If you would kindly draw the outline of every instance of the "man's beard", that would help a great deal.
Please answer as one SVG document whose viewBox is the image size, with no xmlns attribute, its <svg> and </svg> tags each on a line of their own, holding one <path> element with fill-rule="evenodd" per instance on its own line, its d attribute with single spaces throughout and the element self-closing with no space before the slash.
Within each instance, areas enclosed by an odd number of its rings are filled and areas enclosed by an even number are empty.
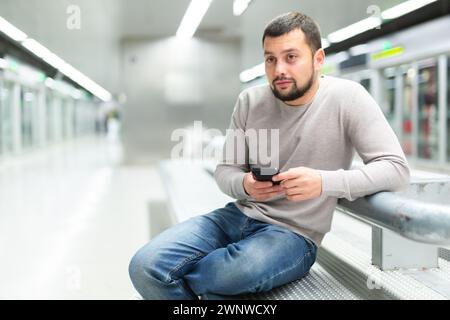
<svg viewBox="0 0 450 320">
<path fill-rule="evenodd" d="M 280 100 L 285 102 L 288 101 L 293 101 L 298 99 L 304 96 L 311 88 L 314 82 L 315 75 L 314 70 L 313 71 L 310 78 L 307 83 L 303 86 L 299 88 L 297 87 L 297 83 L 295 79 L 291 78 L 287 78 L 283 77 L 274 79 L 273 83 L 272 81 L 273 86 L 271 86 L 272 91 L 276 98 L 280 99 Z M 292 88 L 288 93 L 284 94 L 279 91 L 278 90 L 275 83 L 277 81 L 282 81 L 280 80 L 285 80 L 292 81 Z"/>
</svg>

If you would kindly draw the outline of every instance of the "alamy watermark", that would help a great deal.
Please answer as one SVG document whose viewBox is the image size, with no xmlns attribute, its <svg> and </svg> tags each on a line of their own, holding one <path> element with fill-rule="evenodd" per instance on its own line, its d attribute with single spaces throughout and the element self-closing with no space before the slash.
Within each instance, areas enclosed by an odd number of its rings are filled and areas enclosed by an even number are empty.
<svg viewBox="0 0 450 320">
<path fill-rule="evenodd" d="M 81 10 L 79 6 L 77 5 L 69 5 L 66 10 L 66 12 L 68 15 L 67 19 L 66 24 L 67 29 L 72 30 L 80 30 L 81 28 Z"/>
<path fill-rule="evenodd" d="M 376 5 L 372 5 L 368 6 L 366 11 L 368 15 L 369 14 L 370 14 L 370 18 L 376 18 L 379 22 L 379 24 L 373 29 L 381 29 L 382 18 L 381 11 L 380 7 Z"/>
<path fill-rule="evenodd" d="M 81 270 L 79 266 L 73 265 L 75 266 L 67 266 L 65 270 L 66 280 L 66 288 L 71 291 L 77 291 L 81 289 Z"/>
<path fill-rule="evenodd" d="M 225 135 L 218 129 L 214 128 L 204 128 L 202 121 L 195 121 L 193 126 L 186 128 L 180 128 L 173 131 L 171 137 L 171 142 L 179 142 L 171 149 L 171 159 L 213 159 L 224 164 L 245 165 L 247 164 L 264 166 L 279 167 L 279 154 L 280 148 L 279 129 L 274 128 L 270 129 L 266 128 L 249 128 L 244 131 L 241 129 L 227 129 Z"/>
</svg>

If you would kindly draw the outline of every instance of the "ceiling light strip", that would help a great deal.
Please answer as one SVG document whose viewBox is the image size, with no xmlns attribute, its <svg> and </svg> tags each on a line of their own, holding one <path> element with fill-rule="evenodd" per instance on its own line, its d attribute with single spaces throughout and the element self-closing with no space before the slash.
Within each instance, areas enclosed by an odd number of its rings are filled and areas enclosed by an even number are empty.
<svg viewBox="0 0 450 320">
<path fill-rule="evenodd" d="M 176 33 L 176 36 L 182 38 L 191 38 L 195 33 L 202 20 L 208 9 L 212 1 L 213 0 L 192 0 L 186 12 Z"/>
<path fill-rule="evenodd" d="M 77 70 L 47 48 L 34 39 L 30 38 L 23 32 L 7 21 L 4 18 L 0 17 L 0 31 L 13 40 L 20 43 L 27 50 L 39 58 L 43 60 L 61 72 L 66 76 L 94 95 L 106 102 L 112 99 L 111 93 Z M 1 66 L 6 65 L 6 62 L 1 64 Z"/>
</svg>

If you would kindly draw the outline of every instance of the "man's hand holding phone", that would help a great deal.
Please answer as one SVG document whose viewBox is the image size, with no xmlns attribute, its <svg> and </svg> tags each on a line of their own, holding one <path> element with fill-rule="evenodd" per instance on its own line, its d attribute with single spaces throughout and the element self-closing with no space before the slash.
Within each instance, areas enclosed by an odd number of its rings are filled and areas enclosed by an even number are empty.
<svg viewBox="0 0 450 320">
<path fill-rule="evenodd" d="M 293 168 L 281 173 L 276 169 L 268 169 L 265 174 L 261 169 L 252 169 L 252 172 L 247 173 L 244 179 L 244 188 L 247 193 L 256 200 L 261 201 L 267 200 L 278 195 L 284 194 L 289 201 L 303 201 L 316 198 L 320 196 L 322 192 L 322 178 L 318 171 L 310 168 L 303 167 Z"/>
<path fill-rule="evenodd" d="M 259 181 L 255 179 L 256 177 L 254 173 L 250 172 L 245 175 L 243 183 L 245 191 L 253 198 L 258 201 L 264 201 L 274 197 L 278 195 L 285 194 L 284 188 L 280 185 L 276 185 L 270 181 Z"/>
</svg>

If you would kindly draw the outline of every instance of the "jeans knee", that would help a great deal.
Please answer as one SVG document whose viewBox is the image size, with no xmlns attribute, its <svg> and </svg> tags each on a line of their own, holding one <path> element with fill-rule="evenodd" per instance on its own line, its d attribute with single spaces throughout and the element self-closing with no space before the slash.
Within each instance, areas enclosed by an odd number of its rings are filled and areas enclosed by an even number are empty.
<svg viewBox="0 0 450 320">
<path fill-rule="evenodd" d="M 166 269 L 162 263 L 162 259 L 159 258 L 157 254 L 149 254 L 148 250 L 139 250 L 132 258 L 129 264 L 129 269 L 128 267 L 129 275 L 131 280 L 135 286 L 140 283 L 147 282 L 151 280 L 155 280 L 161 283 L 169 283 L 170 281 L 165 270 Z"/>
<path fill-rule="evenodd" d="M 140 282 L 147 278 L 152 276 L 153 272 L 151 271 L 155 269 L 153 265 L 152 259 L 147 259 L 142 252 L 138 251 L 132 258 L 129 264 L 129 268 L 128 269 L 130 278 L 133 283 Z"/>
<path fill-rule="evenodd" d="M 134 255 L 129 264 L 129 275 L 132 283 L 137 292 L 145 299 L 153 300 L 180 299 L 195 299 L 197 296 L 189 291 L 180 284 L 180 280 L 174 279 L 170 276 L 170 273 L 164 263 L 157 254 L 149 255 L 143 250 L 145 252 L 139 251 Z"/>
<path fill-rule="evenodd" d="M 132 258 L 129 264 L 128 270 L 130 279 L 134 285 L 143 278 L 144 270 L 144 266 L 143 259 L 141 259 L 140 254 L 138 251 Z"/>
</svg>

